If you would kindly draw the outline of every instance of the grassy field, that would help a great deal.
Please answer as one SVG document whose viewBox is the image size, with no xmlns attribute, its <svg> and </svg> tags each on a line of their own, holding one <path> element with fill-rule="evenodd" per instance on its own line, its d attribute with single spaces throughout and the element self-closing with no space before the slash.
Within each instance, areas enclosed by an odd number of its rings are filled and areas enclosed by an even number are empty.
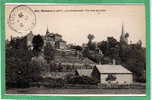
<svg viewBox="0 0 152 100">
<path fill-rule="evenodd" d="M 146 90 L 144 89 L 50 89 L 42 87 L 41 88 L 33 87 L 33 88 L 17 89 L 10 89 L 5 92 L 8 94 L 145 94 Z"/>
</svg>

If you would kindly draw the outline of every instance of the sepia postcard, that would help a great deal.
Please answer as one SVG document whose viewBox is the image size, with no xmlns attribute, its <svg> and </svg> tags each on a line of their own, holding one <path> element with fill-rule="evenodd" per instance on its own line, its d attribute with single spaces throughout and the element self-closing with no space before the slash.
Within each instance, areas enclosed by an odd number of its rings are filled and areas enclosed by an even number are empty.
<svg viewBox="0 0 152 100">
<path fill-rule="evenodd" d="M 147 47 L 149 47 L 147 35 L 147 23 L 146 8 L 145 4 L 105 4 L 73 4 L 37 3 L 5 3 L 4 8 L 4 27 L 4 31 L 5 59 L 4 85 L 5 85 L 4 94 L 7 96 L 76 96 L 128 96 L 144 97 L 146 98 L 149 93 L 147 89 L 149 85 L 147 74 L 150 74 L 149 66 L 147 59 Z"/>
</svg>

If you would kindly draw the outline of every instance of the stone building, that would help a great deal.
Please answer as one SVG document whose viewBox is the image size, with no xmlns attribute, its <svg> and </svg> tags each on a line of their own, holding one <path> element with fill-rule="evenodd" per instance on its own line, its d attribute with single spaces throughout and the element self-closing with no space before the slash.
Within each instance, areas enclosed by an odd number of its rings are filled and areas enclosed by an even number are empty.
<svg viewBox="0 0 152 100">
<path fill-rule="evenodd" d="M 66 41 L 62 40 L 57 41 L 55 43 L 55 47 L 58 49 L 66 49 L 67 48 L 66 45 Z"/>
<path fill-rule="evenodd" d="M 42 38 L 44 38 L 44 46 L 48 43 L 52 45 L 54 48 L 59 49 L 66 49 L 66 41 L 63 40 L 61 35 L 57 33 L 50 33 L 48 29 L 47 28 L 46 35 Z"/>
<path fill-rule="evenodd" d="M 48 28 L 46 31 L 46 34 L 43 36 L 42 37 L 44 42 L 44 46 L 46 46 L 46 44 L 49 44 L 53 47 L 57 49 L 66 49 L 66 41 L 63 40 L 61 35 L 57 33 L 53 33 L 49 32 Z M 26 35 L 27 43 L 28 48 L 32 50 L 33 48 L 33 46 L 32 41 L 34 36 L 32 31 L 30 31 L 29 34 Z"/>
</svg>

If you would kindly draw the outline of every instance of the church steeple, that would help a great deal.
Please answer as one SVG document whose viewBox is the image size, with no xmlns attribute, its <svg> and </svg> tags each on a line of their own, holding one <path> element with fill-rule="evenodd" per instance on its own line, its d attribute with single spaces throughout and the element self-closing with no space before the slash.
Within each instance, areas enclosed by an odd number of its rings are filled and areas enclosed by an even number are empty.
<svg viewBox="0 0 152 100">
<path fill-rule="evenodd" d="M 126 34 L 124 32 L 124 26 L 122 22 L 122 31 L 121 35 L 122 35 Z"/>
<path fill-rule="evenodd" d="M 47 25 L 47 27 L 46 34 L 50 33 L 48 27 Z"/>
<path fill-rule="evenodd" d="M 121 31 L 120 42 L 123 43 L 128 44 L 128 40 L 129 34 L 127 33 L 125 33 L 124 28 L 124 26 L 122 22 L 122 27 Z"/>
<path fill-rule="evenodd" d="M 124 26 L 122 22 L 121 34 L 120 38 L 120 42 L 122 42 L 124 38 L 125 33 L 124 32 Z"/>
</svg>

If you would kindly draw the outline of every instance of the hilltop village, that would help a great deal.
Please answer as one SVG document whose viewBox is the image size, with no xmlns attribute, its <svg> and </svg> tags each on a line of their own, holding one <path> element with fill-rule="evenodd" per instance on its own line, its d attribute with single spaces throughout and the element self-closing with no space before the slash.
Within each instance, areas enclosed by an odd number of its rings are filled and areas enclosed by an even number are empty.
<svg viewBox="0 0 152 100">
<path fill-rule="evenodd" d="M 136 82 L 145 82 L 146 78 L 145 70 L 146 68 L 145 58 L 146 52 L 144 47 L 142 47 L 142 42 L 139 40 L 136 44 L 128 43 L 129 33 L 124 32 L 124 28 L 122 24 L 120 39 L 118 41 L 113 37 L 107 37 L 107 41 L 100 41 L 96 43 L 92 41 L 95 38 L 93 34 L 87 34 L 88 41 L 80 46 L 80 45 L 67 44 L 66 40 L 63 40 L 61 35 L 57 33 L 50 33 L 48 27 L 45 35 L 41 36 L 42 35 L 34 35 L 32 31 L 28 32 L 30 33 L 25 36 L 21 37 L 11 37 L 11 41 L 6 41 L 6 63 L 7 67 L 6 70 L 7 74 L 6 79 L 7 83 L 10 87 L 15 84 L 17 84 L 39 82 L 39 80 L 51 79 L 51 82 L 56 82 L 55 84 L 61 83 L 71 84 L 128 84 L 132 84 Z M 61 80 L 65 82 L 62 83 Z"/>
</svg>

